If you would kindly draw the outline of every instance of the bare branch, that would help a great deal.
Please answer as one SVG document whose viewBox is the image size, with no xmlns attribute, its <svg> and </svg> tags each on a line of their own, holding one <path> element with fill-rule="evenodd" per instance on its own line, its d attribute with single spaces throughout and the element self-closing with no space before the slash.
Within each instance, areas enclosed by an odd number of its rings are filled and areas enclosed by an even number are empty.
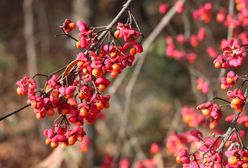
<svg viewBox="0 0 248 168">
<path fill-rule="evenodd" d="M 28 104 L 18 109 L 17 110 L 10 113 L 0 118 L 0 122 L 1 121 L 17 113 L 30 106 L 32 104 Z"/>
</svg>

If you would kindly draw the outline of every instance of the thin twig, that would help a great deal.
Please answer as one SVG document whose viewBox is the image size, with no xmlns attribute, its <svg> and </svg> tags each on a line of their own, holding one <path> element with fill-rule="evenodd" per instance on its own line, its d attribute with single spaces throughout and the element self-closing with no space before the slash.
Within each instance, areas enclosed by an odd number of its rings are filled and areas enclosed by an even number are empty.
<svg viewBox="0 0 248 168">
<path fill-rule="evenodd" d="M 32 104 L 28 104 L 18 109 L 17 110 L 10 113 L 0 118 L 0 122 L 1 121 L 7 118 L 8 117 L 13 115 L 17 113 L 30 106 Z"/>
<path fill-rule="evenodd" d="M 229 104 L 231 103 L 231 102 L 222 98 L 218 97 L 214 97 L 212 100 L 212 101 L 216 100 L 220 100 Z"/>
<path fill-rule="evenodd" d="M 228 129 L 224 135 L 223 134 L 224 139 L 223 137 L 222 142 L 216 151 L 220 152 L 218 153 L 223 153 L 223 149 L 226 143 L 230 138 L 235 131 L 236 127 L 236 124 L 238 119 L 240 115 L 239 111 L 238 113 L 236 113 L 234 118 L 231 123 Z"/>
<path fill-rule="evenodd" d="M 128 0 L 123 6 L 121 10 L 120 11 L 112 21 L 106 28 L 106 30 L 101 33 L 98 38 L 98 39 L 102 39 L 112 27 L 116 24 L 119 19 L 128 8 L 132 2 L 134 0 Z"/>
</svg>

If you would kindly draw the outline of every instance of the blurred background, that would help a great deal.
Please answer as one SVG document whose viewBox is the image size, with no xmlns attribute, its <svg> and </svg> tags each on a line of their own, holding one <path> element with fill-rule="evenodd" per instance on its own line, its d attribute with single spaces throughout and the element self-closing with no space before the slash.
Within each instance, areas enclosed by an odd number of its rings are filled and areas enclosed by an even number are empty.
<svg viewBox="0 0 248 168">
<path fill-rule="evenodd" d="M 122 141 L 121 150 L 116 147 L 116 139 L 124 109 L 125 89 L 130 77 L 130 72 L 125 78 L 123 82 L 111 99 L 111 108 L 105 111 L 105 118 L 94 125 L 95 137 L 92 141 L 93 147 L 88 147 L 93 150 L 93 154 L 88 152 L 83 153 L 79 144 L 64 151 L 58 150 L 53 162 L 58 162 L 57 167 L 86 167 L 84 163 L 85 158 L 92 156 L 88 165 L 100 166 L 105 155 L 115 155 L 117 150 L 120 152 L 119 157 L 135 158 L 138 152 L 143 157 L 149 157 L 149 147 L 152 142 L 156 142 L 162 146 L 165 146 L 164 140 L 178 110 L 182 104 L 190 105 L 195 103 L 195 95 L 191 90 L 191 81 L 187 65 L 165 57 L 165 36 L 174 33 L 184 33 L 184 28 L 181 15 L 176 15 L 156 39 L 149 48 L 149 52 L 133 90 L 130 112 L 128 118 L 127 132 L 126 139 Z M 1 116 L 25 104 L 25 98 L 21 98 L 16 95 L 16 82 L 25 74 L 33 75 L 38 72 L 48 74 L 70 62 L 79 50 L 74 47 L 73 41 L 62 36 L 54 37 L 62 32 L 59 27 L 67 17 L 72 20 L 82 20 L 92 26 L 101 26 L 106 25 L 111 21 L 121 8 L 125 1 L 121 0 L 65 0 L 61 1 L 39 0 L 0 0 L 0 85 L 1 102 L 0 102 Z M 9 118 L 0 123 L 0 167 L 4 168 L 46 167 L 46 159 L 53 151 L 44 143 L 43 130 L 51 126 L 52 120 L 37 121 L 31 109 L 26 109 L 16 115 Z M 163 16 L 159 12 L 159 4 L 164 1 L 154 0 L 135 0 L 130 9 L 135 16 L 146 39 Z M 211 73 L 209 60 L 212 60 L 202 51 L 207 45 L 203 45 L 198 49 L 201 59 L 198 67 L 203 72 L 213 75 L 218 74 L 215 70 Z M 214 34 L 213 38 L 218 40 L 226 36 L 227 32 L 224 27 L 213 29 L 217 24 L 210 24 L 209 29 Z M 168 157 L 165 163 L 175 162 Z M 175 1 L 169 1 L 168 5 L 173 5 Z M 196 8 L 198 4 L 194 2 L 192 8 Z M 187 13 L 189 17 L 191 10 L 189 7 Z M 179 127 L 179 118 L 175 123 Z M 53 163 L 50 167 L 56 167 Z M 121 20 L 125 19 L 124 15 Z"/>
</svg>

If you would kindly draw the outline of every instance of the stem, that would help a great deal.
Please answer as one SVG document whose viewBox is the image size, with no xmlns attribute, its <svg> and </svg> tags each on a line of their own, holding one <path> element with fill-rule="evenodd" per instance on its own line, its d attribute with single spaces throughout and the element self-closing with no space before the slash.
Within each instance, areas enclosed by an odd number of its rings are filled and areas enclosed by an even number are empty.
<svg viewBox="0 0 248 168">
<path fill-rule="evenodd" d="M 79 40 L 69 34 L 66 33 L 62 27 L 61 29 L 63 32 L 63 34 L 55 35 L 55 37 L 62 35 L 64 35 L 68 37 L 77 42 L 78 40 L 79 42 Z"/>
<path fill-rule="evenodd" d="M 210 152 L 211 152 L 211 151 L 214 146 L 218 141 L 221 137 L 222 136 L 220 136 L 216 138 L 214 142 L 210 145 L 208 150 L 207 151 L 203 153 L 203 157 L 201 158 L 204 158 L 207 153 Z M 206 147 L 206 144 L 205 145 Z"/>
<path fill-rule="evenodd" d="M 236 135 L 241 147 L 242 150 L 244 148 L 244 144 L 243 143 L 238 129 L 236 127 L 235 129 Z"/>
<path fill-rule="evenodd" d="M 226 143 L 230 138 L 234 132 L 236 130 L 231 127 L 229 127 L 227 131 L 224 135 L 225 135 L 223 139 L 222 138 L 222 142 L 218 149 L 216 151 L 220 152 L 218 153 L 223 153 L 223 149 Z"/>
<path fill-rule="evenodd" d="M 248 45 L 248 44 L 241 44 L 240 47 L 247 47 Z"/>
<path fill-rule="evenodd" d="M 229 104 L 230 104 L 230 101 L 217 97 L 215 97 L 211 100 L 213 101 L 216 100 L 220 100 L 225 102 Z"/>
<path fill-rule="evenodd" d="M 116 24 L 119 19 L 127 9 L 129 7 L 133 0 L 128 0 L 123 6 L 123 8 L 121 10 L 112 21 L 106 28 L 106 30 L 101 33 L 98 38 L 99 39 L 103 38 L 112 27 Z"/>
<path fill-rule="evenodd" d="M 239 88 L 241 89 L 241 87 L 243 87 L 246 82 L 248 82 L 247 78 L 246 80 L 244 80 L 241 84 Z"/>
<path fill-rule="evenodd" d="M 223 153 L 223 149 L 226 143 L 230 138 L 232 135 L 236 130 L 236 124 L 238 119 L 240 115 L 240 113 L 236 113 L 234 118 L 231 123 L 228 129 L 224 135 L 223 134 L 224 138 L 223 137 L 222 142 L 220 146 L 219 146 L 217 150 L 219 153 Z"/>
<path fill-rule="evenodd" d="M 234 0 L 229 0 L 228 14 L 234 14 Z M 229 28 L 228 29 L 227 39 L 230 40 L 232 38 L 233 34 L 233 29 Z"/>
<path fill-rule="evenodd" d="M 45 74 L 37 73 L 32 77 L 33 79 L 39 76 L 45 77 L 48 78 L 49 76 Z"/>
<path fill-rule="evenodd" d="M 28 104 L 20 108 L 15 111 L 8 114 L 0 118 L 0 121 L 4 120 L 4 119 L 17 113 L 30 106 L 32 104 Z"/>
</svg>

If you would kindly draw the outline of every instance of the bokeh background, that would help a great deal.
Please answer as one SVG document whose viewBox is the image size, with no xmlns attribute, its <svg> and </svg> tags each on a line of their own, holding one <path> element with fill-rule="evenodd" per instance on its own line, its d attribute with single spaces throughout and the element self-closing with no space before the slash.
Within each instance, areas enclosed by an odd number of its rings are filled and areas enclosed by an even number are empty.
<svg viewBox="0 0 248 168">
<path fill-rule="evenodd" d="M 105 118 L 94 125 L 95 136 L 92 140 L 91 154 L 80 152 L 80 144 L 65 150 L 57 151 L 52 163 L 59 162 L 51 167 L 86 167 L 85 160 L 96 166 L 100 165 L 105 155 L 114 155 L 118 149 L 121 157 L 135 158 L 139 150 L 143 151 L 146 157 L 150 157 L 149 148 L 153 141 L 165 147 L 165 139 L 169 129 L 184 129 L 179 118 L 175 120 L 175 115 L 183 104 L 192 105 L 196 103 L 195 93 L 191 90 L 192 82 L 187 64 L 170 59 L 165 56 L 165 36 L 174 33 L 184 33 L 184 27 L 181 14 L 175 16 L 148 49 L 148 54 L 132 93 L 131 106 L 126 130 L 127 134 L 126 140 L 122 141 L 121 149 L 116 148 L 116 139 L 125 106 L 125 90 L 132 71 L 128 73 L 121 85 L 111 99 L 111 108 L 105 111 Z M 78 51 L 71 40 L 62 36 L 54 37 L 62 32 L 59 28 L 66 17 L 73 20 L 82 20 L 93 26 L 107 25 L 120 10 L 125 1 L 121 0 L 64 0 L 60 1 L 42 0 L 0 0 L 0 93 L 1 97 L 0 104 L 0 114 L 3 115 L 25 104 L 25 98 L 16 96 L 16 81 L 26 74 L 32 75 L 37 72 L 48 74 L 70 62 L 75 56 Z M 30 109 L 26 109 L 16 115 L 0 122 L 0 168 L 15 168 L 39 167 L 53 151 L 44 143 L 43 130 L 52 124 L 52 120 L 37 121 Z M 156 26 L 163 16 L 158 11 L 160 0 L 136 0 L 130 8 L 135 16 L 146 39 Z M 213 44 L 210 40 L 206 42 L 198 48 L 199 61 L 195 66 L 199 68 L 202 73 L 206 73 L 210 78 L 218 72 L 210 69 L 212 60 L 207 56 L 205 49 L 208 44 Z M 208 26 L 208 30 L 212 32 L 212 39 L 217 41 L 225 37 L 227 33 L 226 29 L 214 23 Z M 195 2 L 185 11 L 189 17 L 193 9 L 198 7 L 200 3 Z M 174 162 L 173 158 L 167 157 L 166 166 Z M 197 24 L 191 27 L 192 32 L 202 26 Z M 222 1 L 213 1 L 216 9 Z M 176 128 L 170 128 L 173 120 Z M 174 1 L 169 1 L 168 5 L 173 5 Z M 224 8 L 229 3 L 223 3 Z M 203 95 L 201 99 L 207 99 Z M 195 23 L 189 20 L 190 24 Z M 124 15 L 121 20 L 125 19 Z"/>
</svg>

